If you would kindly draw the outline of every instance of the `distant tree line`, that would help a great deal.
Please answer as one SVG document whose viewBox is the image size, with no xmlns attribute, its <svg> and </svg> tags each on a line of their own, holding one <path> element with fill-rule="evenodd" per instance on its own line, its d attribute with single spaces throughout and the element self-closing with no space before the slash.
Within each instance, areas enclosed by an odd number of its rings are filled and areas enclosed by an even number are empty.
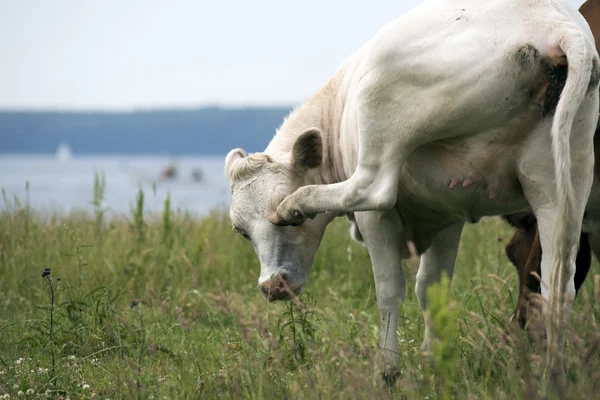
<svg viewBox="0 0 600 400">
<path fill-rule="evenodd" d="M 0 153 L 54 153 L 60 143 L 67 143 L 75 154 L 138 154 L 223 155 L 234 147 L 241 147 L 250 152 L 263 150 L 292 107 L 254 108 L 227 108 L 209 107 L 200 109 L 182 110 L 165 110 L 130 112 L 45 112 L 23 111 L 0 111 Z"/>
</svg>

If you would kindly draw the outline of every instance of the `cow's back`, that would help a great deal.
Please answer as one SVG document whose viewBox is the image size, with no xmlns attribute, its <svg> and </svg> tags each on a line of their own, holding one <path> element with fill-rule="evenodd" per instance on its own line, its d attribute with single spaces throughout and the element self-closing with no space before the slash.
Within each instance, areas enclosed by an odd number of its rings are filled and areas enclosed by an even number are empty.
<svg viewBox="0 0 600 400">
<path fill-rule="evenodd" d="M 482 128 L 489 129 L 502 124 L 529 101 L 531 93 L 543 82 L 543 74 L 556 55 L 551 50 L 561 38 L 557 32 L 557 24 L 570 30 L 574 22 L 591 40 L 592 36 L 587 24 L 575 9 L 576 16 L 553 7 L 551 1 L 527 0 L 514 1 L 514 7 L 507 7 L 506 1 L 490 0 L 483 2 L 479 0 L 440 0 L 424 2 L 380 30 L 369 43 L 370 49 L 357 77 L 358 108 L 362 99 L 375 109 L 390 101 L 405 109 L 416 109 L 410 114 L 415 121 L 389 120 L 389 126 L 407 124 L 416 125 L 427 124 L 430 131 L 447 131 L 450 138 L 460 129 L 465 134 L 475 134 Z M 433 114 L 440 115 L 434 121 L 428 117 Z"/>
<path fill-rule="evenodd" d="M 358 67 L 357 80 L 349 92 L 348 105 L 358 117 L 346 119 L 352 123 L 342 124 L 345 134 L 356 135 L 359 121 L 365 126 L 365 115 L 361 115 L 361 109 L 380 110 L 374 114 L 373 124 L 380 124 L 383 117 L 389 135 L 405 135 L 407 131 L 414 136 L 415 148 L 404 164 L 397 198 L 398 210 L 404 220 L 439 221 L 444 218 L 451 220 L 463 218 L 474 221 L 483 216 L 496 215 L 527 207 L 519 176 L 530 167 L 523 164 L 523 159 L 530 158 L 539 161 L 534 172 L 544 175 L 545 182 L 553 177 L 553 159 L 545 155 L 551 154 L 550 127 L 554 109 L 544 110 L 548 69 L 560 56 L 552 53 L 566 30 L 577 30 L 592 39 L 588 24 L 572 6 L 556 8 L 556 2 L 533 0 L 514 0 L 514 7 L 507 7 L 507 1 L 493 0 L 440 0 L 424 2 L 385 27 L 367 44 L 366 58 Z M 352 158 L 351 167 L 355 167 L 357 145 L 342 150 L 345 160 Z M 557 101 L 562 88 L 559 84 L 555 92 Z M 352 175 L 345 162 L 346 175 Z"/>
</svg>

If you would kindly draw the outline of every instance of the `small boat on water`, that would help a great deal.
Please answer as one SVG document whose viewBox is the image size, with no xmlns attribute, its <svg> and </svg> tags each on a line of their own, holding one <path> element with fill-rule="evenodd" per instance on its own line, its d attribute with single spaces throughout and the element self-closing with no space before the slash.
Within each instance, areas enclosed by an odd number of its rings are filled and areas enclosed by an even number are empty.
<svg viewBox="0 0 600 400">
<path fill-rule="evenodd" d="M 190 171 L 189 174 L 181 174 L 180 170 L 176 164 L 171 164 L 164 168 L 157 174 L 155 175 L 146 171 L 131 167 L 127 162 L 123 161 L 120 164 L 119 168 L 122 172 L 127 173 L 135 184 L 149 183 L 162 184 L 200 184 L 209 183 L 202 169 L 200 168 L 195 168 Z"/>
<path fill-rule="evenodd" d="M 71 159 L 72 157 L 72 151 L 70 147 L 65 143 L 61 143 L 58 147 L 55 155 L 57 160 L 62 161 L 67 161 Z"/>
</svg>

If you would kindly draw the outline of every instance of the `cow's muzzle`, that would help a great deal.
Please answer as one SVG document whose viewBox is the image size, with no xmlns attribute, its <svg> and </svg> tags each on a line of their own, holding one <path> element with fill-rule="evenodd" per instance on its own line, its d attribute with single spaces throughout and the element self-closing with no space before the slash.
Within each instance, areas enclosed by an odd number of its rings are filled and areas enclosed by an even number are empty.
<svg viewBox="0 0 600 400">
<path fill-rule="evenodd" d="M 291 299 L 298 296 L 301 290 L 302 285 L 291 286 L 286 273 L 281 273 L 275 275 L 269 279 L 259 284 L 259 287 L 261 291 L 267 298 L 270 302 L 290 300 Z"/>
</svg>

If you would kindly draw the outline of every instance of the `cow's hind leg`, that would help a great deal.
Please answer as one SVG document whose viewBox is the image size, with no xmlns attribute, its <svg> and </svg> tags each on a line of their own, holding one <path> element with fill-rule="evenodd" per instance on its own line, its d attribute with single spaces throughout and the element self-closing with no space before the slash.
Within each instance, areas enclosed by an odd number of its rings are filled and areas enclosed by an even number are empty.
<svg viewBox="0 0 600 400">
<path fill-rule="evenodd" d="M 360 212 L 355 214 L 356 221 L 370 255 L 375 282 L 377 302 L 380 314 L 380 347 L 384 365 L 383 378 L 390 384 L 394 382 L 399 373 L 400 364 L 397 333 L 399 317 L 399 307 L 405 297 L 405 276 L 401 265 L 402 257 L 402 223 L 395 209 L 385 212 Z"/>
<path fill-rule="evenodd" d="M 562 359 L 565 322 L 565 317 L 570 310 L 575 295 L 574 280 L 576 250 L 578 235 L 565 234 L 565 248 L 572 248 L 570 252 L 561 256 L 562 260 L 557 260 L 557 250 L 555 245 L 554 236 L 559 222 L 557 216 L 559 211 L 552 205 L 547 205 L 542 208 L 534 207 L 538 222 L 542 250 L 541 269 L 541 289 L 543 301 L 542 311 L 546 319 L 546 328 L 548 335 L 548 346 L 547 353 L 553 360 L 549 366 L 551 373 L 562 380 L 564 376 L 564 369 Z M 559 289 L 560 301 L 564 306 L 559 310 L 551 307 L 553 285 L 557 285 Z M 555 267 L 558 262 L 564 263 L 563 271 L 567 273 L 563 275 L 557 273 L 558 267 Z"/>
<path fill-rule="evenodd" d="M 541 268 L 541 289 L 544 302 L 542 309 L 545 316 L 548 339 L 547 362 L 551 373 L 561 379 L 550 379 L 554 383 L 564 381 L 565 374 L 562 356 L 563 352 L 566 320 L 571 308 L 575 295 L 574 279 L 576 258 L 582 224 L 583 214 L 591 188 L 593 167 L 592 138 L 595 122 L 584 114 L 597 107 L 597 100 L 582 103 L 574 123 L 571 138 L 571 176 L 570 211 L 566 216 L 557 199 L 557 191 L 553 165 L 544 152 L 547 143 L 539 142 L 534 144 L 522 156 L 522 161 L 519 167 L 520 180 L 525 194 L 537 218 L 542 253 Z M 549 129 L 551 121 L 545 120 L 539 127 L 540 131 L 534 133 L 536 140 L 544 140 L 544 135 Z M 558 244 L 555 239 L 562 225 L 562 241 Z"/>
<path fill-rule="evenodd" d="M 541 260 L 542 252 L 536 218 L 531 213 L 531 218 L 521 218 L 516 225 L 507 218 L 513 226 L 518 227 L 506 248 L 506 253 L 511 262 L 515 265 L 519 274 L 519 295 L 517 305 L 513 317 L 517 319 L 521 328 L 525 328 L 528 321 L 529 308 L 534 306 L 529 303 L 530 293 L 540 293 L 540 282 L 538 277 L 541 276 Z M 582 232 L 579 241 L 579 249 L 576 259 L 576 270 L 574 280 L 576 294 L 585 280 L 591 265 L 591 255 L 590 234 Z"/>
<path fill-rule="evenodd" d="M 446 273 L 450 281 L 452 279 L 457 252 L 464 222 L 462 221 L 450 226 L 439 232 L 434 239 L 431 245 L 421 257 L 420 263 L 416 279 L 415 291 L 424 314 L 426 314 L 427 306 L 427 290 L 430 285 L 440 281 L 442 273 Z M 425 327 L 424 340 L 422 346 L 422 350 L 429 351 L 431 347 L 431 331 L 427 317 L 425 320 Z"/>
</svg>

